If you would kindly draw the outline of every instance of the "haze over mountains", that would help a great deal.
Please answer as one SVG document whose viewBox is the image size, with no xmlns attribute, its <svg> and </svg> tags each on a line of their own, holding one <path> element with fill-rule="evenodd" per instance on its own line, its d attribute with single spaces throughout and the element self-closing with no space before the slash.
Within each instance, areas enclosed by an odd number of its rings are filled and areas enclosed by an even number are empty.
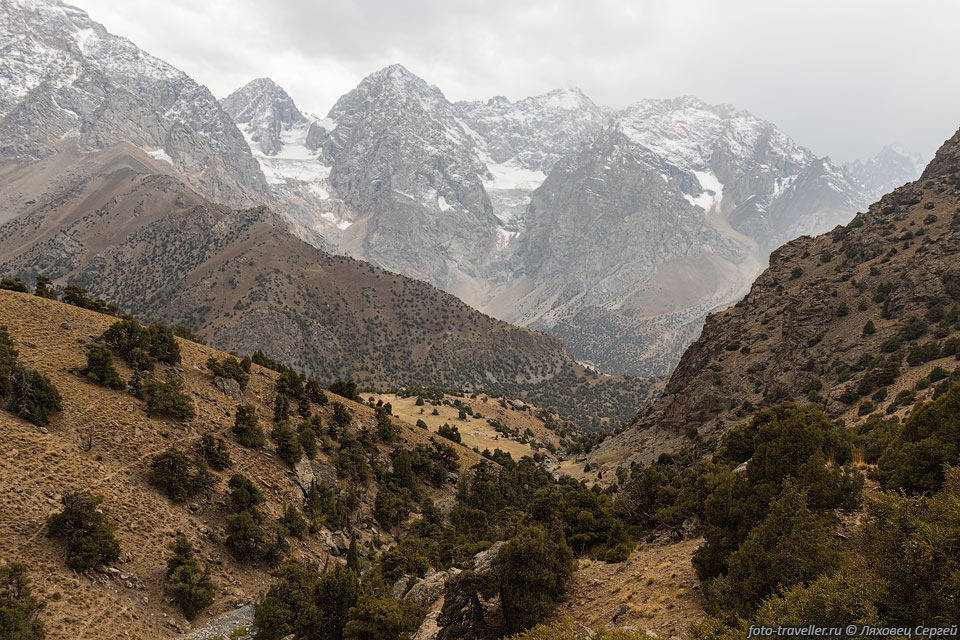
<svg viewBox="0 0 960 640">
<path fill-rule="evenodd" d="M 440 91 L 398 64 L 373 73 L 335 104 L 324 119 L 300 111 L 289 94 L 267 78 L 253 81 L 219 103 L 191 78 L 104 30 L 81 11 L 56 2 L 17 0 L 3 4 L 3 39 L 10 42 L 0 68 L 4 99 L 0 106 L 0 152 L 8 159 L 42 158 L 71 145 L 92 151 L 128 140 L 153 156 L 155 170 L 171 173 L 213 201 L 235 206 L 270 205 L 297 235 L 318 248 L 357 257 L 385 269 L 429 282 L 496 318 L 552 333 L 566 343 L 575 357 L 605 370 L 641 375 L 666 375 L 699 331 L 705 314 L 737 300 L 764 266 L 770 250 L 800 234 L 821 232 L 850 219 L 884 185 L 917 168 L 892 151 L 847 169 L 817 157 L 765 121 L 727 105 L 709 105 L 693 97 L 642 101 L 618 113 L 597 105 L 577 89 L 563 89 L 513 102 L 499 96 L 484 102 L 450 103 Z"/>
</svg>

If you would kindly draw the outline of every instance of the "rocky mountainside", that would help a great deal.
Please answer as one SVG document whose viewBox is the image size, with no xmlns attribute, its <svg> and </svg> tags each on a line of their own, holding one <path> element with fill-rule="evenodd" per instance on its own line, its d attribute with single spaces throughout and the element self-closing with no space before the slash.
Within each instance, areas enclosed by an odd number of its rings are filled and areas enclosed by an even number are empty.
<svg viewBox="0 0 960 640">
<path fill-rule="evenodd" d="M 269 194 L 264 178 L 242 135 L 209 91 L 182 72 L 138 49 L 132 42 L 111 34 L 78 9 L 54 0 L 12 0 L 0 3 L 0 49 L 0 154 L 6 158 L 42 157 L 58 149 L 67 139 L 87 149 L 100 149 L 120 141 L 130 141 L 168 163 L 173 171 L 215 200 L 239 207 L 262 203 Z"/>
<path fill-rule="evenodd" d="M 713 106 L 687 96 L 677 100 L 645 100 L 616 115 L 604 131 L 558 163 L 534 196 L 525 216 L 526 232 L 516 240 L 507 271 L 523 276 L 491 305 L 511 321 L 544 329 L 563 339 L 576 355 L 608 369 L 644 373 L 670 371 L 685 346 L 696 337 L 705 314 L 740 298 L 763 267 L 770 249 L 800 234 L 821 232 L 849 219 L 866 198 L 858 184 L 840 168 L 799 146 L 771 124 L 726 105 Z"/>
<path fill-rule="evenodd" d="M 455 105 L 463 121 L 477 134 L 482 151 L 481 155 L 490 173 L 483 183 L 500 223 L 498 230 L 498 248 L 502 250 L 517 236 L 525 230 L 525 213 L 533 191 L 542 184 L 549 172 L 560 158 L 574 151 L 590 136 L 599 131 L 609 116 L 609 110 L 599 107 L 578 89 L 555 89 L 543 95 L 528 97 L 512 103 L 501 95 L 484 102 L 459 102 Z"/>
<path fill-rule="evenodd" d="M 278 200 L 289 207 L 290 224 L 301 237 L 398 272 L 428 281 L 478 306 L 487 296 L 489 264 L 524 228 L 523 215 L 531 195 L 556 161 L 601 127 L 608 114 L 576 89 L 558 90 L 512 103 L 499 97 L 486 102 L 451 104 L 439 90 L 397 64 L 367 76 L 356 89 L 342 97 L 324 119 L 308 117 L 309 124 L 294 119 L 282 125 L 271 115 L 297 109 L 283 91 L 269 81 L 254 81 L 222 101 L 245 133 Z M 255 129 L 266 127 L 285 131 L 278 143 L 263 149 Z"/>
<path fill-rule="evenodd" d="M 661 451 L 678 449 L 696 428 L 698 437 L 726 430 L 749 417 L 758 408 L 787 399 L 803 399 L 821 405 L 829 415 L 857 424 L 873 413 L 903 416 L 917 399 L 926 399 L 946 371 L 955 368 L 960 348 L 960 269 L 960 131 L 943 145 L 918 180 L 892 191 L 847 225 L 817 237 L 802 237 L 773 252 L 769 266 L 737 305 L 708 317 L 702 335 L 684 354 L 661 399 L 640 414 L 631 427 L 606 442 L 592 455 L 605 463 L 635 459 L 653 459 Z"/>
<path fill-rule="evenodd" d="M 338 197 L 364 217 L 345 235 L 344 243 L 351 253 L 385 268 L 431 282 L 447 290 L 455 290 L 460 279 L 475 277 L 496 246 L 497 219 L 481 182 L 486 172 L 475 141 L 459 120 L 456 112 L 440 91 L 397 64 L 366 77 L 357 88 L 340 98 L 327 116 L 337 123 L 324 145 L 324 156 L 331 162 L 330 182 Z"/>
<path fill-rule="evenodd" d="M 484 102 L 450 104 L 439 91 L 397 64 L 371 75 L 338 102 L 324 121 L 311 123 L 312 144 L 302 124 L 288 151 L 260 158 L 279 198 L 294 206 L 293 226 L 310 242 L 312 233 L 340 251 L 439 286 L 493 316 L 549 332 L 567 342 L 576 357 L 608 370 L 644 375 L 667 374 L 699 330 L 705 314 L 737 300 L 764 266 L 769 250 L 798 235 L 821 232 L 846 221 L 869 200 L 864 188 L 842 168 L 794 143 L 773 125 L 727 105 L 708 105 L 694 98 L 643 101 L 615 115 L 599 107 L 578 90 L 559 90 L 513 103 L 500 97 Z M 251 84 L 231 97 L 231 112 L 253 113 L 266 102 L 274 114 L 292 106 L 285 93 Z"/>
<path fill-rule="evenodd" d="M 912 153 L 896 145 L 887 145 L 874 156 L 866 160 L 853 162 L 846 165 L 847 170 L 868 189 L 873 196 L 877 198 L 901 185 L 914 180 L 919 176 L 925 166 L 921 154 Z"/>
<path fill-rule="evenodd" d="M 414 281 L 349 258 L 325 254 L 292 236 L 278 215 L 263 207 L 236 211 L 211 203 L 175 178 L 155 173 L 150 158 L 131 145 L 122 144 L 84 158 L 82 167 L 58 154 L 27 166 L 0 167 L 4 185 L 0 198 L 14 208 L 14 217 L 0 227 L 0 271 L 32 278 L 36 273 L 84 287 L 143 318 L 186 325 L 203 334 L 213 345 L 245 354 L 261 348 L 273 357 L 324 380 L 351 377 L 366 385 L 426 385 L 505 392 L 586 420 L 585 426 L 597 428 L 609 420 L 619 423 L 634 404 L 654 391 L 649 382 L 622 378 L 597 378 L 575 363 L 557 339 L 491 319 L 426 283 Z M 46 194 L 35 201 L 16 200 L 26 190 Z M 572 396 L 568 392 L 581 386 L 584 393 Z"/>
</svg>

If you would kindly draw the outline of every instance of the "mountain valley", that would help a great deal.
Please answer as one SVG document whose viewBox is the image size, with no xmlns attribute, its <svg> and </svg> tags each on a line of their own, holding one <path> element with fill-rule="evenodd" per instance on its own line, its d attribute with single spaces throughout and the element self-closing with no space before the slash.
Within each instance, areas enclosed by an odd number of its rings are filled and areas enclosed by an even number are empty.
<svg viewBox="0 0 960 640">
<path fill-rule="evenodd" d="M 783 95 L 739 64 L 706 83 L 700 74 L 764 38 L 716 13 L 709 25 L 728 40 L 707 53 L 688 14 L 681 37 L 663 20 L 630 37 L 667 37 L 676 55 L 640 60 L 601 10 L 586 6 L 563 44 L 578 52 L 604 24 L 610 41 L 573 63 L 541 38 L 572 10 L 556 3 L 524 5 L 534 29 L 498 21 L 495 33 L 523 37 L 544 77 L 509 83 L 514 60 L 484 25 L 496 2 L 479 7 L 330 5 L 320 27 L 306 20 L 316 8 L 272 6 L 263 21 L 239 4 L 164 6 L 151 45 L 206 78 L 217 68 L 216 92 L 59 0 L 0 1 L 0 553 L 0 640 L 741 640 L 791 629 L 814 638 L 838 624 L 848 638 L 877 638 L 887 627 L 956 629 L 960 587 L 960 130 L 930 159 L 891 144 L 871 158 L 841 163 L 813 152 L 785 132 L 838 131 L 817 118 L 845 113 L 822 68 L 804 85 L 786 32 L 777 31 L 777 55 L 750 49 L 750 62 L 764 55 L 790 83 Z M 880 102 L 825 147 L 844 153 L 903 135 L 917 144 L 928 119 L 919 91 L 915 113 L 883 128 Z M 842 84 L 864 91 L 874 50 L 846 45 L 848 25 L 830 63 L 858 65 Z M 779 110 L 785 129 L 740 108 L 694 97 L 642 97 L 685 87 Z M 605 107 L 577 88 L 549 89 L 578 74 L 597 96 L 620 96 L 622 108 Z M 409 56 L 409 37 L 438 61 L 390 64 L 362 78 L 357 71 Z M 493 93 L 491 79 L 534 90 L 524 98 L 452 99 Z M 312 97 L 339 95 L 325 115 L 303 109 Z M 112 27 L 130 26 L 108 2 L 95 11 Z M 142 18 L 151 6 L 132 0 L 121 13 Z M 623 2 L 614 19 L 629 25 L 634 8 Z M 912 19 L 903 11 L 900 38 L 909 43 Z M 622 79 L 606 44 L 631 68 Z M 486 66 L 455 66 L 462 52 Z M 811 43 L 833 35 L 821 24 Z M 443 78 L 446 93 L 423 78 Z"/>
</svg>

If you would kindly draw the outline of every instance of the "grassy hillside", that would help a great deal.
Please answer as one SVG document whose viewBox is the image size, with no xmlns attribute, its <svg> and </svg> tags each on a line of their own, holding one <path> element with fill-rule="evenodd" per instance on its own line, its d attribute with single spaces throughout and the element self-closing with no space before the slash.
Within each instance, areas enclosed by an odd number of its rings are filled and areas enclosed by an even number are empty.
<svg viewBox="0 0 960 640">
<path fill-rule="evenodd" d="M 24 294 L 0 290 L 0 325 L 5 325 L 20 354 L 19 362 L 48 376 L 62 395 L 63 411 L 55 414 L 47 427 L 38 427 L 0 410 L 3 443 L 0 447 L 0 470 L 5 498 L 0 506 L 0 554 L 5 562 L 18 561 L 27 564 L 36 593 L 48 602 L 43 615 L 48 638 L 171 638 L 190 627 L 176 606 L 169 602 L 164 568 L 175 533 L 187 535 L 203 561 L 210 564 L 217 591 L 214 604 L 195 621 L 195 625 L 254 598 L 272 582 L 267 563 L 236 559 L 224 545 L 224 524 L 229 512 L 226 482 L 234 472 L 248 476 L 267 497 L 262 509 L 267 521 L 281 517 L 285 504 L 302 505 L 303 490 L 295 472 L 277 456 L 276 445 L 268 436 L 264 450 L 239 446 L 231 432 L 238 403 L 221 393 L 205 365 L 208 358 L 226 356 L 212 348 L 177 338 L 183 360 L 179 366 L 158 368 L 157 375 L 167 368 L 180 374 L 196 407 L 196 417 L 185 422 L 146 414 L 144 402 L 123 391 L 115 391 L 88 381 L 78 373 L 86 366 L 86 349 L 116 318 Z M 64 565 L 64 544 L 45 535 L 45 517 L 59 510 L 63 493 L 82 488 L 103 497 L 102 511 L 115 522 L 122 555 L 114 570 L 76 574 Z M 182 504 L 173 503 L 148 482 L 151 457 L 173 446 L 190 453 L 199 437 L 207 432 L 225 437 L 234 466 L 225 472 L 211 471 L 216 481 L 210 489 Z M 372 479 L 358 486 L 358 505 L 348 518 L 361 543 L 374 540 L 389 542 L 393 537 L 371 515 L 377 484 Z M 254 364 L 242 401 L 256 407 L 263 425 L 269 433 L 278 373 Z M 342 561 L 343 551 L 337 549 L 338 535 L 326 530 L 299 541 L 290 537 L 292 555 L 323 566 Z M 310 407 L 327 424 L 331 423 L 332 401 L 340 401 L 353 416 L 350 430 L 375 429 L 375 410 L 330 394 L 331 404 Z M 430 442 L 430 433 L 398 422 L 401 432 L 397 444 L 407 447 Z M 315 463 L 335 475 L 335 448 L 326 453 L 321 446 Z M 452 502 L 453 485 L 429 488 L 438 505 Z M 482 458 L 455 444 L 462 465 L 470 466 Z M 133 373 L 119 357 L 113 358 L 122 378 L 129 380 Z M 392 446 L 381 442 L 377 448 L 385 458 Z M 347 495 L 347 484 L 341 484 L 342 497 Z"/>
</svg>

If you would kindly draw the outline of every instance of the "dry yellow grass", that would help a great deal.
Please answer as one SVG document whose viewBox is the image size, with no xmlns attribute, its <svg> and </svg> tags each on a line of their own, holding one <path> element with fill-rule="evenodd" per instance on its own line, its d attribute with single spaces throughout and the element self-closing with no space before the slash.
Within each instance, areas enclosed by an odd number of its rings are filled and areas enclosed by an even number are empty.
<svg viewBox="0 0 960 640">
<path fill-rule="evenodd" d="M 539 452 L 555 459 L 544 447 L 547 443 L 558 444 L 561 437 L 544 426 L 544 422 L 535 417 L 535 408 L 531 406 L 528 411 L 517 410 L 509 406 L 501 407 L 497 400 L 483 395 L 477 398 L 445 396 L 447 400 L 458 400 L 469 405 L 484 417 L 478 418 L 467 415 L 465 420 L 458 419 L 458 408 L 446 405 L 435 407 L 427 403 L 423 406 L 416 406 L 416 397 L 403 398 L 393 394 L 362 394 L 364 398 L 372 397 L 391 404 L 394 414 L 407 423 L 414 426 L 419 419 L 428 425 L 429 431 L 435 433 L 440 426 L 446 423 L 459 429 L 463 446 L 481 451 L 499 449 L 507 452 L 516 460 Z M 524 432 L 528 429 L 534 434 L 533 444 L 525 444 L 501 435 L 486 420 L 495 418 L 508 427 Z M 432 415 L 435 408 L 439 415 Z"/>
<path fill-rule="evenodd" d="M 557 617 L 569 616 L 578 622 L 592 627 L 609 624 L 616 627 L 631 626 L 653 631 L 661 636 L 677 635 L 684 636 L 690 623 L 703 617 L 703 600 L 691 561 L 693 553 L 704 542 L 700 538 L 668 544 L 644 544 L 639 546 L 625 563 L 609 564 L 601 562 L 581 561 L 569 585 L 572 597 L 557 610 Z"/>
<path fill-rule="evenodd" d="M 257 596 L 271 581 L 268 567 L 235 561 L 222 545 L 227 480 L 233 471 L 247 475 L 262 489 L 268 501 L 264 508 L 269 518 L 278 517 L 286 501 L 300 503 L 302 496 L 292 471 L 277 458 L 269 441 L 265 451 L 249 451 L 235 444 L 229 434 L 236 403 L 219 392 L 204 364 L 209 356 L 225 356 L 211 348 L 178 339 L 184 361 L 177 369 L 196 404 L 197 418 L 183 423 L 145 416 L 142 402 L 124 392 L 112 391 L 88 382 L 76 373 L 86 365 L 86 347 L 116 319 L 25 294 L 0 291 L 0 324 L 7 326 L 23 363 L 51 377 L 63 397 L 64 411 L 54 416 L 48 428 L 40 429 L 0 409 L 0 562 L 25 562 L 38 595 L 48 601 L 43 616 L 50 640 L 143 638 L 150 639 L 174 637 L 189 626 L 167 596 L 164 566 L 174 534 L 182 531 L 193 543 L 201 559 L 212 564 L 217 597 L 213 606 L 195 621 L 195 626 Z M 45 517 L 59 509 L 62 492 L 80 487 L 104 497 L 103 510 L 116 520 L 122 560 L 118 575 L 76 575 L 64 566 L 62 544 L 43 535 Z M 217 483 L 211 491 L 187 504 L 176 505 L 150 487 L 145 478 L 150 457 L 172 446 L 188 450 L 204 431 L 226 436 L 235 467 L 217 475 Z M 254 404 L 268 429 L 276 373 L 255 365 L 242 402 Z M 336 561 L 318 536 L 311 536 L 303 543 L 290 539 L 294 555 L 321 563 Z M 360 488 L 364 500 L 356 523 L 363 539 L 379 536 L 389 542 L 389 536 L 370 524 L 371 486 Z M 374 425 L 373 410 L 336 396 L 353 413 L 356 427 Z M 406 425 L 401 441 L 408 446 L 429 440 L 430 434 Z M 462 464 L 467 468 L 481 459 L 474 452 L 458 446 Z M 452 501 L 452 486 L 434 496 L 441 504 Z M 124 379 L 132 373 L 118 357 L 114 360 Z M 330 408 L 315 408 L 327 421 Z"/>
</svg>

